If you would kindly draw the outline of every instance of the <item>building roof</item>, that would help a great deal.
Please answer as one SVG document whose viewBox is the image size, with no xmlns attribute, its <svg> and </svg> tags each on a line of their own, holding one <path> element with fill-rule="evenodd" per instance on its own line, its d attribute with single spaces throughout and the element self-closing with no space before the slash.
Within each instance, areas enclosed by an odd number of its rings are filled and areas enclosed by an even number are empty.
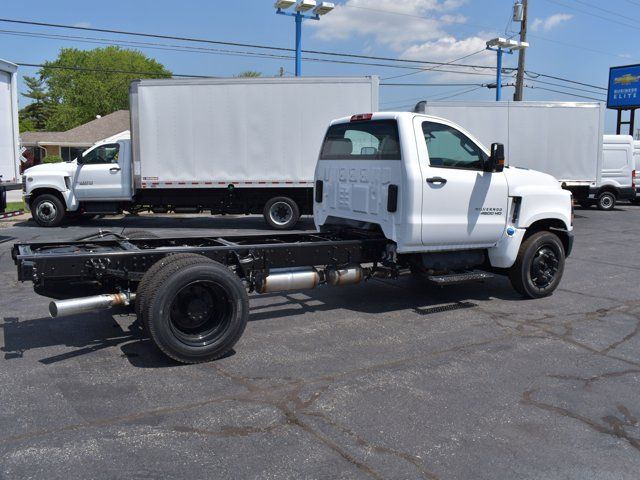
<svg viewBox="0 0 640 480">
<path fill-rule="evenodd" d="M 105 138 L 107 138 L 130 129 L 129 110 L 120 110 L 99 118 L 64 132 L 24 132 L 20 134 L 22 146 L 33 146 L 56 145 L 65 146 L 88 147 Z"/>
</svg>

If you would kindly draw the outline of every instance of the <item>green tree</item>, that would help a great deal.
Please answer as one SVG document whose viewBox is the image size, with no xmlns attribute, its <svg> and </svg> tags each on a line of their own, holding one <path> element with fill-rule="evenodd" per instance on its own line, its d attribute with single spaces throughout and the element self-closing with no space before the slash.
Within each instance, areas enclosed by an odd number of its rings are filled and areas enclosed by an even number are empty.
<svg viewBox="0 0 640 480">
<path fill-rule="evenodd" d="M 27 88 L 27 93 L 22 93 L 23 96 L 32 100 L 30 104 L 21 109 L 19 113 L 20 127 L 21 131 L 38 130 L 42 130 L 46 128 L 47 121 L 51 113 L 51 103 L 42 79 L 28 76 L 24 76 L 23 78 Z"/>
<path fill-rule="evenodd" d="M 167 78 L 172 75 L 163 65 L 138 51 L 110 46 L 91 50 L 80 50 L 73 48 L 62 48 L 56 61 L 46 63 L 39 73 L 48 88 L 47 94 L 53 108 L 46 122 L 46 129 L 64 131 L 95 119 L 96 115 L 106 115 L 117 110 L 129 108 L 128 94 L 131 81 L 142 78 Z"/>
<path fill-rule="evenodd" d="M 257 71 L 253 71 L 249 70 L 250 71 L 244 71 L 237 75 L 238 78 L 254 78 L 261 77 L 262 73 Z"/>
</svg>

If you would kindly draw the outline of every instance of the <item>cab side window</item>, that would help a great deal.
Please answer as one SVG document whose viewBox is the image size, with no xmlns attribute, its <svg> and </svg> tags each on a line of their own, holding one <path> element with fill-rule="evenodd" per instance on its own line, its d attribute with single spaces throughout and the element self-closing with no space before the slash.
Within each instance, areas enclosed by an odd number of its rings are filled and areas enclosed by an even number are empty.
<svg viewBox="0 0 640 480">
<path fill-rule="evenodd" d="M 119 155 L 119 144 L 113 144 L 103 145 L 87 153 L 82 159 L 82 164 L 117 164 Z"/>
<path fill-rule="evenodd" d="M 474 142 L 461 132 L 452 127 L 442 124 L 430 122 L 424 122 L 422 126 L 429 156 L 430 165 L 437 167 L 453 168 L 477 170 L 481 170 L 485 161 L 487 160 L 487 156 Z"/>
</svg>

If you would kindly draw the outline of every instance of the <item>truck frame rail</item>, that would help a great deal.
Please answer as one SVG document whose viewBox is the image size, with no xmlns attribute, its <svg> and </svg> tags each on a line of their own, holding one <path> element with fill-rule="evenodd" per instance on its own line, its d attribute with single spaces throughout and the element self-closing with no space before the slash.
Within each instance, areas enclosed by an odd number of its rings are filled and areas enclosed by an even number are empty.
<svg viewBox="0 0 640 480">
<path fill-rule="evenodd" d="M 19 243 L 14 245 L 11 255 L 17 267 L 19 281 L 31 281 L 38 287 L 45 287 L 48 283 L 75 281 L 102 281 L 110 280 L 122 288 L 139 282 L 150 267 L 166 256 L 179 253 L 189 253 L 201 255 L 233 269 L 240 278 L 248 278 L 251 272 L 280 268 L 320 265 L 344 265 L 356 263 L 369 263 L 382 261 L 388 240 L 378 234 L 359 231 L 343 231 L 324 233 L 233 236 L 151 238 L 133 239 L 110 232 L 100 232 L 93 237 L 64 242 Z"/>
</svg>

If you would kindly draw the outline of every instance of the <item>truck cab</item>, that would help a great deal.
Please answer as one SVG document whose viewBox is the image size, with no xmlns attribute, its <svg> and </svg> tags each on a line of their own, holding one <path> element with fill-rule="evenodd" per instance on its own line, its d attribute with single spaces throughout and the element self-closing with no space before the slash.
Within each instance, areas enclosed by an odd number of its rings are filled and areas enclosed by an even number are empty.
<svg viewBox="0 0 640 480">
<path fill-rule="evenodd" d="M 66 216 L 72 216 L 84 213 L 110 213 L 118 208 L 119 204 L 131 201 L 133 189 L 130 137 L 127 131 L 99 142 L 84 152 L 82 156 L 70 162 L 38 165 L 25 170 L 24 195 L 25 201 L 30 207 L 34 220 L 42 226 L 58 226 Z"/>
<path fill-rule="evenodd" d="M 466 271 L 483 265 L 493 269 L 507 269 L 517 291 L 525 289 L 530 296 L 547 291 L 554 283 L 541 279 L 561 273 L 560 266 L 572 249 L 572 201 L 570 192 L 563 190 L 555 178 L 546 174 L 527 169 L 504 167 L 504 148 L 498 143 L 488 149 L 461 127 L 442 118 L 406 112 L 398 113 L 387 112 L 352 116 L 334 121 L 328 129 L 316 168 L 315 221 L 320 230 L 339 227 L 378 230 L 395 243 L 392 255 L 403 256 L 415 271 L 426 274 Z M 531 278 L 530 271 L 539 267 L 547 272 L 540 274 L 540 281 Z M 535 246 L 528 241 L 536 238 Z"/>
</svg>

